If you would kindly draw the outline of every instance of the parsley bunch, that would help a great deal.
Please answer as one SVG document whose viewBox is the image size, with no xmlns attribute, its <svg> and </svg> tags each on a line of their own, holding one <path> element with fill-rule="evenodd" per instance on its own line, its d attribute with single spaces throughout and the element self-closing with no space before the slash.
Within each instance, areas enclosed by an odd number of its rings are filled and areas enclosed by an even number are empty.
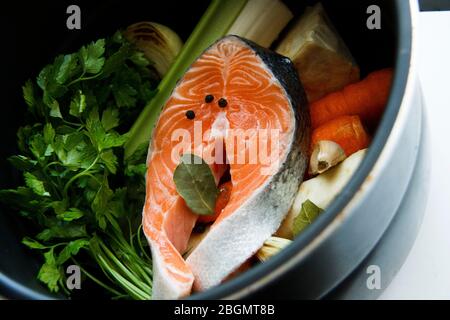
<svg viewBox="0 0 450 320">
<path fill-rule="evenodd" d="M 150 70 L 149 61 L 117 32 L 112 38 L 98 40 L 82 48 L 76 53 L 58 56 L 38 74 L 36 81 L 27 81 L 23 88 L 24 99 L 27 106 L 26 123 L 17 133 L 19 154 L 8 158 L 13 166 L 23 172 L 24 184 L 15 189 L 0 190 L 0 200 L 15 209 L 35 226 L 35 232 L 22 240 L 24 244 L 42 254 L 44 262 L 37 276 L 53 292 L 64 291 L 67 295 L 65 266 L 69 264 L 79 264 L 85 278 L 106 289 L 112 296 L 139 299 L 151 298 L 152 279 L 150 258 L 146 253 L 140 230 L 140 221 L 145 189 L 144 177 L 146 149 L 145 144 L 125 161 L 123 147 L 129 136 L 127 132 L 146 103 L 153 97 L 158 80 Z"/>
</svg>

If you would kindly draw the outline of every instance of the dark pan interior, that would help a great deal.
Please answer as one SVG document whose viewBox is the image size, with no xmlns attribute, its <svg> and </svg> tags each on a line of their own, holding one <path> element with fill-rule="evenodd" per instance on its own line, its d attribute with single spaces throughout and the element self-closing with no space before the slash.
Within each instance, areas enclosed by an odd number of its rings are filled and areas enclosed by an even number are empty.
<svg viewBox="0 0 450 320">
<path fill-rule="evenodd" d="M 59 53 L 67 53 L 78 49 L 81 45 L 98 38 L 113 34 L 118 29 L 123 28 L 132 23 L 145 20 L 156 21 L 170 26 L 185 40 L 206 8 L 209 1 L 205 0 L 187 1 L 134 1 L 64 1 L 58 1 L 10 2 L 2 7 L 0 14 L 1 31 L 4 29 L 2 47 L 0 53 L 3 75 L 1 79 L 1 90 L 3 115 L 0 119 L 0 130 L 3 143 L 0 152 L 0 188 L 17 186 L 21 181 L 19 174 L 7 163 L 7 157 L 16 153 L 16 131 L 23 122 L 23 115 L 25 108 L 21 93 L 21 86 L 29 78 L 35 78 L 38 72 Z M 332 20 L 360 66 L 362 77 L 372 70 L 394 65 L 398 40 L 395 32 L 397 21 L 393 1 L 331 1 L 322 1 Z M 39 262 L 31 252 L 20 244 L 21 237 L 33 230 L 16 217 L 15 213 L 4 207 L 0 207 L 0 292 L 11 297 L 43 298 L 49 297 L 46 289 L 35 279 Z M 366 7 L 371 4 L 379 4 L 382 10 L 382 30 L 367 30 L 366 25 Z M 66 28 L 66 8 L 72 4 L 79 4 L 82 12 L 82 29 L 78 31 L 71 31 Z M 317 2 L 311 1 L 285 0 L 286 4 L 296 13 L 301 13 L 305 6 Z"/>
</svg>

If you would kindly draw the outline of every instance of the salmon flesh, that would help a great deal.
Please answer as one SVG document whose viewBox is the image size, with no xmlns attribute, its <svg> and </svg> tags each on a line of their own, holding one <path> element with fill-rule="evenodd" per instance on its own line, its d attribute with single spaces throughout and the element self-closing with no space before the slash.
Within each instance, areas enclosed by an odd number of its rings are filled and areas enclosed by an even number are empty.
<svg viewBox="0 0 450 320">
<path fill-rule="evenodd" d="M 153 299 L 172 299 L 184 297 L 195 291 L 201 291 L 219 284 L 251 257 L 278 228 L 289 210 L 306 168 L 309 143 L 309 116 L 305 94 L 292 62 L 284 57 L 237 36 L 226 36 L 209 47 L 191 66 L 180 80 L 163 108 L 153 132 L 147 159 L 146 196 L 143 212 L 143 228 L 151 248 L 153 263 Z M 183 255 L 198 216 L 190 210 L 176 190 L 173 175 L 183 153 L 191 153 L 203 158 L 210 167 L 217 184 L 227 167 L 231 176 L 232 188 L 230 199 L 204 238 L 185 260 Z"/>
</svg>

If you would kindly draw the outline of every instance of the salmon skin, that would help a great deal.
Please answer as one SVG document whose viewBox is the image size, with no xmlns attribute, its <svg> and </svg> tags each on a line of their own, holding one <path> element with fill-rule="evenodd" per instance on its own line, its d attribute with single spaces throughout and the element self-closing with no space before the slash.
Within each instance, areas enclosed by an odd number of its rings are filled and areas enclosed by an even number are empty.
<svg viewBox="0 0 450 320">
<path fill-rule="evenodd" d="M 143 212 L 143 229 L 151 248 L 154 274 L 153 285 L 153 299 L 173 299 L 188 296 L 192 290 L 204 290 L 219 284 L 253 255 L 278 228 L 290 208 L 306 168 L 309 143 L 309 115 L 305 95 L 293 64 L 289 59 L 236 36 L 226 36 L 209 47 L 191 66 L 178 83 L 164 107 L 154 129 L 147 160 L 146 197 Z M 227 166 L 216 159 L 226 158 L 229 166 L 232 185 L 230 200 L 211 227 L 207 235 L 185 260 L 182 256 L 198 216 L 192 212 L 177 193 L 172 175 L 179 162 L 179 157 L 187 151 L 204 159 L 210 166 L 217 183 Z M 195 137 L 199 130 L 203 133 L 200 143 Z M 238 140 L 243 130 L 245 138 L 243 142 Z"/>
</svg>

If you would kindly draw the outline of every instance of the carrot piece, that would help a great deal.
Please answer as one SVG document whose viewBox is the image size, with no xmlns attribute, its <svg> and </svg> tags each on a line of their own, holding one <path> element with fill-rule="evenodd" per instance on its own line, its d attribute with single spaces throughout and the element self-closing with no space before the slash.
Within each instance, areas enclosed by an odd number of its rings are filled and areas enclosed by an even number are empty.
<svg viewBox="0 0 450 320">
<path fill-rule="evenodd" d="M 342 116 L 332 120 L 313 130 L 311 141 L 311 150 L 317 142 L 323 140 L 330 140 L 340 145 L 347 156 L 349 156 L 357 151 L 368 147 L 370 140 L 360 120 L 359 116 Z"/>
<path fill-rule="evenodd" d="M 208 215 L 200 215 L 198 219 L 198 221 L 203 223 L 207 223 L 215 221 L 227 204 L 230 198 L 232 189 L 232 185 L 231 181 L 229 181 L 224 183 L 219 186 L 219 194 L 216 201 L 214 214 Z"/>
<path fill-rule="evenodd" d="M 393 73 L 391 67 L 370 73 L 366 78 L 359 82 L 347 85 L 343 90 L 329 94 L 323 98 L 315 102 L 310 105 L 310 110 L 312 129 L 316 128 L 330 120 L 343 115 L 359 115 L 362 120 L 368 124 L 376 124 L 383 112 L 389 96 Z"/>
</svg>

